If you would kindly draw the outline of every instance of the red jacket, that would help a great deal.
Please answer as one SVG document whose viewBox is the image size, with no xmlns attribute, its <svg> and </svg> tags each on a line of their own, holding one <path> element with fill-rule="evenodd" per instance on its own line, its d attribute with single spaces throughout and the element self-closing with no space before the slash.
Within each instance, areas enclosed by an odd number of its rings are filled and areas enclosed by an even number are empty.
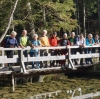
<svg viewBox="0 0 100 99">
<path fill-rule="evenodd" d="M 51 46 L 57 46 L 58 45 L 58 41 L 56 37 L 54 37 L 56 38 L 53 37 L 49 38 L 50 47 Z"/>
</svg>

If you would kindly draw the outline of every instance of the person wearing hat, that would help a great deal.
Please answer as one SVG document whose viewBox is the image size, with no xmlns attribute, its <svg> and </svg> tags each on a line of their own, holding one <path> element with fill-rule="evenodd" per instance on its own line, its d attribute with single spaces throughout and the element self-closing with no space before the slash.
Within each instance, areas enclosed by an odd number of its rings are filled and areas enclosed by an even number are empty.
<svg viewBox="0 0 100 99">
<path fill-rule="evenodd" d="M 64 32 L 63 37 L 59 42 L 60 46 L 66 46 L 66 48 L 71 45 L 70 44 L 70 43 L 68 39 L 67 38 L 67 33 L 65 33 Z M 66 49 L 62 49 L 61 51 L 61 55 L 66 55 L 68 52 L 68 50 Z M 66 63 L 65 64 L 66 60 L 60 60 L 60 63 L 62 67 L 64 67 Z"/>
<path fill-rule="evenodd" d="M 51 37 L 49 38 L 49 42 L 51 47 L 54 47 L 58 46 L 57 33 L 58 32 L 53 32 Z M 57 55 L 58 51 L 57 49 L 55 50 L 56 49 L 52 49 L 50 50 L 51 56 Z M 50 66 L 53 67 L 55 62 L 56 61 L 50 61 Z M 56 62 L 57 64 L 57 61 Z"/>
</svg>

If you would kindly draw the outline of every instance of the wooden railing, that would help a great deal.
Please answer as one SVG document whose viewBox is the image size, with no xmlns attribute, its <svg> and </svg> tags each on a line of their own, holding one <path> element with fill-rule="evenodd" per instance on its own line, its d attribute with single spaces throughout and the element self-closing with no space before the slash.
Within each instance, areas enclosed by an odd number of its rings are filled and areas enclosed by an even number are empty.
<svg viewBox="0 0 100 99">
<path fill-rule="evenodd" d="M 26 73 L 27 73 L 26 69 L 25 68 L 24 62 L 25 62 L 29 61 L 27 62 L 38 61 L 43 61 L 58 60 L 64 60 L 68 59 L 68 67 L 67 65 L 68 69 L 70 67 L 72 69 L 76 69 L 72 61 L 72 59 L 88 58 L 94 58 L 92 57 L 96 58 L 94 57 L 100 57 L 100 55 L 99 55 L 100 53 L 98 53 L 84 54 L 86 53 L 75 55 L 71 55 L 71 49 L 76 49 L 80 47 L 78 46 L 69 46 L 68 49 L 68 54 L 66 55 L 52 56 L 50 56 L 50 54 L 47 56 L 29 57 L 31 56 L 25 57 L 24 58 L 23 52 L 24 50 L 28 50 L 28 51 L 32 48 L 28 47 L 23 49 L 21 48 L 6 48 L 0 47 L 1 52 L 2 50 L 2 55 L 0 57 L 0 65 L 1 63 L 3 68 L 4 66 L 4 64 L 7 63 L 18 63 L 19 61 L 20 65 L 21 72 Z M 7 58 L 5 54 L 3 53 L 8 50 L 20 51 L 21 52 L 20 59 L 19 59 L 18 55 L 14 55 L 14 57 L 12 58 Z M 66 46 L 63 47 L 61 46 L 57 47 L 39 47 L 34 49 L 40 49 L 38 50 L 44 49 L 48 49 L 46 50 L 53 49 L 66 49 Z M 85 46 L 85 48 L 98 48 L 100 47 L 99 45 L 96 45 L 92 46 Z"/>
</svg>

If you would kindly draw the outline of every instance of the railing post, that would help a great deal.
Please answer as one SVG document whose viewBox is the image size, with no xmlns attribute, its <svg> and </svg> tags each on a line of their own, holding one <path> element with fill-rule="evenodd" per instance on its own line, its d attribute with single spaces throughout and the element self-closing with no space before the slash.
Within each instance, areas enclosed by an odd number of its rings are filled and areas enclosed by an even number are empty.
<svg viewBox="0 0 100 99">
<path fill-rule="evenodd" d="M 14 93 L 15 89 L 15 85 L 14 78 L 14 74 L 12 72 L 12 90 Z"/>
<path fill-rule="evenodd" d="M 4 58 L 4 49 L 2 49 L 2 55 Z M 2 67 L 4 67 L 4 63 L 2 63 Z"/>
<path fill-rule="evenodd" d="M 71 48 L 69 48 L 68 53 L 68 67 L 74 69 L 72 70 L 76 70 L 76 69 L 72 62 L 71 57 Z"/>
<path fill-rule="evenodd" d="M 19 57 L 20 56 L 19 60 L 20 62 L 20 66 L 21 72 L 26 73 L 26 71 L 23 59 L 23 49 L 21 49 L 19 55 L 20 53 Z"/>
<path fill-rule="evenodd" d="M 71 68 L 70 63 L 70 58 L 71 50 L 72 49 L 68 48 L 68 68 Z"/>
</svg>

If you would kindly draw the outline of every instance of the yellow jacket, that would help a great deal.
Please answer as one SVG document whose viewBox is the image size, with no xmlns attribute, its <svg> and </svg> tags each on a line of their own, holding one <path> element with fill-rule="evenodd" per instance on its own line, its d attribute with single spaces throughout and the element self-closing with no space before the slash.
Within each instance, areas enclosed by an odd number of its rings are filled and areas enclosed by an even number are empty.
<svg viewBox="0 0 100 99">
<path fill-rule="evenodd" d="M 50 46 L 48 37 L 46 36 L 44 36 L 40 38 L 41 46 Z"/>
</svg>

